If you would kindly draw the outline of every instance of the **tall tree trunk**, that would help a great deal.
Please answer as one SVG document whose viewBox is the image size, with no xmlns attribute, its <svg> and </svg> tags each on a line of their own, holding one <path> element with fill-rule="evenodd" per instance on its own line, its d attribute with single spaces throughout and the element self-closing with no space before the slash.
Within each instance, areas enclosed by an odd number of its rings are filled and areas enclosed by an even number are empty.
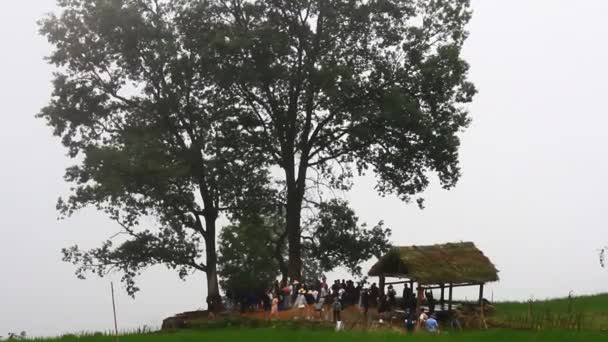
<svg viewBox="0 0 608 342">
<path fill-rule="evenodd" d="M 205 215 L 206 234 L 205 235 L 206 259 L 207 296 L 208 311 L 217 312 L 221 310 L 221 298 L 219 290 L 217 271 L 216 233 L 216 224 L 217 214 L 213 213 Z"/>
<path fill-rule="evenodd" d="M 301 271 L 302 267 L 301 254 L 301 229 L 300 225 L 301 213 L 301 198 L 299 201 L 296 195 L 289 194 L 287 202 L 287 233 L 289 249 L 288 252 L 288 274 L 291 280 L 297 280 L 301 281 Z"/>
<path fill-rule="evenodd" d="M 301 242 L 301 213 L 304 194 L 306 171 L 301 165 L 296 179 L 294 170 L 286 170 L 287 186 L 287 217 L 286 222 L 287 236 L 289 248 L 288 255 L 288 273 L 291 280 L 297 280 L 302 281 L 302 265 Z"/>
<path fill-rule="evenodd" d="M 286 216 L 286 226 L 288 246 L 288 274 L 292 281 L 297 280 L 301 281 L 302 272 L 301 249 L 301 229 L 300 225 L 301 213 L 302 197 L 298 188 L 298 183 L 295 172 L 293 154 L 289 158 L 289 167 L 285 168 L 286 176 L 287 193 Z"/>
</svg>

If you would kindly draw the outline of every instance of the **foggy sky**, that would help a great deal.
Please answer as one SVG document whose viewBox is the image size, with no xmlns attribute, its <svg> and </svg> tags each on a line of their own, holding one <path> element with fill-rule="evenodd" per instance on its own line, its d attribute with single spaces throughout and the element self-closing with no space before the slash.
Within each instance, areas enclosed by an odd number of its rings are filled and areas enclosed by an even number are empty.
<svg viewBox="0 0 608 342">
<path fill-rule="evenodd" d="M 428 244 L 452 241 L 474 241 L 498 267 L 501 280 L 485 291 L 488 297 L 523 300 L 567 295 L 572 290 L 576 295 L 608 291 L 608 270 L 599 268 L 598 249 L 607 244 L 608 184 L 606 86 L 608 78 L 607 24 L 608 2 L 603 0 L 473 0 L 474 14 L 464 55 L 471 65 L 471 78 L 480 91 L 470 108 L 473 124 L 463 135 L 461 157 L 463 176 L 455 190 L 445 191 L 436 186 L 426 192 L 427 208 L 421 212 L 414 204 L 406 205 L 394 197 L 380 198 L 373 190 L 373 177 L 358 179 L 356 188 L 347 196 L 363 221 L 373 224 L 382 219 L 393 229 L 393 244 Z M 69 189 L 61 177 L 69 163 L 64 150 L 44 122 L 33 117 L 50 100 L 52 68 L 42 60 L 51 48 L 37 33 L 36 19 L 54 8 L 54 0 L 5 1 L 0 11 L 0 235 L 0 336 L 24 330 L 31 335 L 54 335 L 66 332 L 109 330 L 112 326 L 109 279 L 76 280 L 73 266 L 61 262 L 60 248 L 77 243 L 84 247 L 93 247 L 119 230 L 112 222 L 93 210 L 84 211 L 67 221 L 56 221 L 55 200 Z M 141 291 L 133 301 L 120 290 L 117 300 L 120 329 L 127 329 L 150 325 L 157 326 L 165 316 L 203 306 L 205 295 L 203 273 L 194 274 L 184 283 L 173 273 L 157 267 L 140 278 Z M 457 289 L 455 295 L 472 298 L 473 292 Z"/>
</svg>

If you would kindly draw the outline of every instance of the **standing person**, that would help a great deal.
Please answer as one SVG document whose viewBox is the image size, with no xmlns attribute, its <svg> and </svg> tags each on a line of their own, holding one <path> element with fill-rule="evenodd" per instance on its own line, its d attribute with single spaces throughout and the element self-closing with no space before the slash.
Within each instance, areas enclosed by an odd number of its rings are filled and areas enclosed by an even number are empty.
<svg viewBox="0 0 608 342">
<path fill-rule="evenodd" d="M 356 289 L 352 280 L 348 280 L 346 283 L 346 296 L 348 304 L 349 305 L 353 305 L 355 304 L 357 299 L 356 294 Z"/>
<path fill-rule="evenodd" d="M 308 293 L 310 299 L 309 304 L 313 304 L 319 301 L 319 291 L 315 288 L 313 288 L 309 290 Z"/>
<path fill-rule="evenodd" d="M 408 333 L 413 333 L 415 329 L 415 319 L 413 314 L 408 314 L 405 320 L 405 324 L 406 330 Z"/>
<path fill-rule="evenodd" d="M 292 293 L 292 297 L 291 299 L 293 304 L 295 302 L 299 293 L 299 291 L 301 288 L 300 282 L 298 280 L 294 280 L 292 284 L 291 295 Z M 294 305 L 295 307 L 295 304 Z"/>
<path fill-rule="evenodd" d="M 404 288 L 402 294 L 403 305 L 403 309 L 407 311 L 408 305 L 409 296 L 408 285 L 406 284 L 404 284 Z"/>
<path fill-rule="evenodd" d="M 423 288 L 420 286 L 418 286 L 417 289 L 417 309 L 418 307 L 421 311 L 422 309 L 422 305 L 424 302 L 425 297 L 424 296 L 424 288 Z"/>
<path fill-rule="evenodd" d="M 270 316 L 271 320 L 273 318 L 279 318 L 279 310 L 278 308 L 279 304 L 279 300 L 277 295 L 274 295 L 273 300 L 272 298 L 272 303 Z"/>
<path fill-rule="evenodd" d="M 321 284 L 319 290 L 320 291 L 313 291 L 313 296 L 317 296 L 314 304 L 315 311 L 319 312 L 319 319 L 322 319 L 323 308 L 325 303 L 327 293 L 326 292 L 326 288 Z"/>
<path fill-rule="evenodd" d="M 428 316 L 424 310 L 423 309 L 419 317 L 418 324 L 418 328 L 421 328 L 425 327 L 426 323 L 427 319 L 428 321 Z"/>
<path fill-rule="evenodd" d="M 344 288 L 340 288 L 338 291 L 338 297 L 340 301 L 340 302 L 344 304 L 346 298 L 345 297 L 346 289 Z"/>
<path fill-rule="evenodd" d="M 335 296 L 335 294 L 336 296 L 340 287 L 339 282 L 339 280 L 335 280 L 333 285 L 331 287 L 331 294 Z"/>
<path fill-rule="evenodd" d="M 361 295 L 361 307 L 362 307 L 365 319 L 367 320 L 370 303 L 369 293 L 367 289 L 363 289 Z"/>
<path fill-rule="evenodd" d="M 396 303 L 396 292 L 391 284 L 390 286 L 389 284 L 387 293 L 388 295 L 388 304 L 391 309 L 395 307 Z"/>
<path fill-rule="evenodd" d="M 375 307 L 377 306 L 377 302 L 379 295 L 379 289 L 376 284 L 377 283 L 373 283 L 371 286 L 370 291 L 370 301 L 371 305 Z"/>
<path fill-rule="evenodd" d="M 334 323 L 341 322 L 341 318 L 342 304 L 338 296 L 336 294 L 333 299 L 332 307 L 333 311 L 333 321 Z"/>
<path fill-rule="evenodd" d="M 296 299 L 294 303 L 294 308 L 303 309 L 306 307 L 306 302 L 307 304 L 305 293 L 306 295 L 306 292 L 302 287 L 298 292 Z"/>
<path fill-rule="evenodd" d="M 381 294 L 380 296 L 378 308 L 378 312 L 380 319 L 380 323 L 382 323 L 385 318 L 387 312 L 389 312 L 389 308 L 387 299 L 385 295 Z"/>
<path fill-rule="evenodd" d="M 268 292 L 267 291 L 266 295 L 268 299 L 269 304 L 270 302 L 270 306 L 268 310 L 271 311 L 272 307 L 272 302 L 276 294 L 271 287 Z"/>
<path fill-rule="evenodd" d="M 316 290 L 307 290 L 306 294 L 305 295 L 307 305 L 306 306 L 306 316 L 309 320 L 312 316 L 312 310 L 317 300 L 317 295 Z"/>
<path fill-rule="evenodd" d="M 453 310 L 450 319 L 450 323 L 452 330 L 462 330 L 462 326 L 461 325 L 460 320 L 462 317 L 460 310 Z"/>
<path fill-rule="evenodd" d="M 279 306 L 278 307 L 279 311 L 281 311 L 285 310 L 285 305 L 283 293 L 284 292 L 280 291 L 276 295 L 279 302 Z"/>
<path fill-rule="evenodd" d="M 429 311 L 431 315 L 435 312 L 435 308 L 436 302 L 434 298 L 432 290 L 430 290 L 426 292 L 426 294 L 427 304 L 429 308 Z"/>
<path fill-rule="evenodd" d="M 267 312 L 271 310 L 272 302 L 272 292 L 270 289 L 267 291 L 260 291 L 259 297 L 260 295 L 263 311 Z"/>
<path fill-rule="evenodd" d="M 319 299 L 324 298 L 327 296 L 328 296 L 328 287 L 322 285 L 319 292 Z"/>
<path fill-rule="evenodd" d="M 417 300 L 416 296 L 413 292 L 411 293 L 410 294 L 408 300 L 408 310 L 410 314 L 415 315 L 417 314 L 416 309 Z"/>
<path fill-rule="evenodd" d="M 404 308 L 407 312 L 412 306 L 412 297 L 414 297 L 414 295 L 412 289 L 408 286 L 407 282 L 406 284 L 404 284 L 403 296 L 404 304 Z M 414 301 L 414 305 L 415 307 L 415 303 Z"/>
<path fill-rule="evenodd" d="M 227 289 L 225 293 L 226 301 L 227 305 L 226 305 L 228 310 L 233 310 L 234 306 L 234 298 L 232 290 L 228 289 Z"/>
<path fill-rule="evenodd" d="M 284 286 L 282 290 L 283 296 L 283 309 L 286 310 L 287 310 L 291 308 L 291 293 L 292 287 L 286 284 L 285 283 L 285 288 Z"/>
</svg>

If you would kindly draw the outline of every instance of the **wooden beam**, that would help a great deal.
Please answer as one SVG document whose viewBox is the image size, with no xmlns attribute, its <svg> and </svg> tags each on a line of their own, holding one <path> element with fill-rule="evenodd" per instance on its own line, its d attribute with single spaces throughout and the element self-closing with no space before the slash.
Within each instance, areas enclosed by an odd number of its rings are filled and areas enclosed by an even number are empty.
<svg viewBox="0 0 608 342">
<path fill-rule="evenodd" d="M 389 285 L 404 284 L 410 283 L 410 280 L 406 280 L 402 281 L 399 281 L 385 282 L 385 285 Z"/>
<path fill-rule="evenodd" d="M 483 297 L 484 288 L 484 284 L 480 284 L 479 295 L 479 305 L 482 305 Z"/>
<path fill-rule="evenodd" d="M 479 283 L 464 283 L 460 284 L 451 284 L 452 287 L 462 287 L 473 286 L 477 286 L 482 285 Z M 441 289 L 442 285 L 422 285 L 422 287 L 426 289 L 426 290 Z"/>
<path fill-rule="evenodd" d="M 383 295 L 385 294 L 385 276 L 381 275 L 379 278 L 379 280 L 380 294 Z"/>
</svg>

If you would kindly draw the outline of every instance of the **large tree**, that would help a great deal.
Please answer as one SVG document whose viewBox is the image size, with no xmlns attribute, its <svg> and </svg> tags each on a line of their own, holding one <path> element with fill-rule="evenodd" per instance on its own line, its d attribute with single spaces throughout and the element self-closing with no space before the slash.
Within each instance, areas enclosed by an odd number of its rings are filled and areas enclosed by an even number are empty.
<svg viewBox="0 0 608 342">
<path fill-rule="evenodd" d="M 235 294 L 247 295 L 252 291 L 265 291 L 274 281 L 280 273 L 279 260 L 275 256 L 275 246 L 270 242 L 276 239 L 276 234 L 282 227 L 276 227 L 277 222 L 260 217 L 256 219 L 248 219 L 223 228 L 219 237 L 219 274 L 221 278 L 220 283 L 224 289 L 230 290 Z"/>
<path fill-rule="evenodd" d="M 349 189 L 355 170 L 362 174 L 371 169 L 377 180 L 376 189 L 382 194 L 395 194 L 405 201 L 416 199 L 422 207 L 420 194 L 430 183 L 430 175 L 437 175 L 443 187 L 452 188 L 461 175 L 458 161 L 459 133 L 470 123 L 466 106 L 477 91 L 467 79 L 468 65 L 460 55 L 467 33 L 464 28 L 470 18 L 469 0 L 218 0 L 212 1 L 217 37 L 214 47 L 221 58 L 216 74 L 247 119 L 244 127 L 260 136 L 259 146 L 283 172 L 282 179 L 286 187 L 286 222 L 289 247 L 289 275 L 300 279 L 302 267 L 302 207 L 311 178 L 326 180 L 333 187 Z"/>
<path fill-rule="evenodd" d="M 390 245 L 388 240 L 392 231 L 381 222 L 371 228 L 361 223 L 346 201 L 333 199 L 326 202 L 320 203 L 311 208 L 315 212 L 303 223 L 303 279 L 310 282 L 320 278 L 322 273 L 331 271 L 339 267 L 345 267 L 352 275 L 361 275 L 360 264 L 374 257 L 379 257 L 389 249 Z M 285 217 L 279 213 L 266 212 L 261 214 L 259 212 L 242 217 L 235 224 L 223 229 L 220 235 L 219 250 L 219 273 L 222 278 L 222 286 L 235 292 L 257 289 L 264 289 L 280 274 L 285 281 L 288 276 L 286 259 L 287 253 Z"/>
<path fill-rule="evenodd" d="M 220 92 L 210 76 L 214 62 L 207 48 L 213 37 L 205 25 L 209 20 L 202 18 L 193 27 L 185 1 L 125 0 L 61 0 L 59 13 L 50 15 L 41 21 L 41 32 L 55 48 L 48 60 L 57 67 L 53 82 L 54 90 L 50 104 L 39 113 L 62 139 L 76 165 L 67 169 L 65 179 L 72 184 L 71 194 L 57 206 L 67 216 L 84 207 L 93 206 L 105 212 L 120 225 L 122 233 L 97 248 L 82 251 L 78 246 L 64 249 L 65 259 L 78 265 L 77 274 L 83 276 L 87 271 L 102 275 L 113 270 L 121 271 L 130 295 L 138 290 L 133 278 L 146 268 L 160 263 L 177 270 L 182 278 L 194 269 L 206 272 L 208 299 L 216 303 L 219 297 L 216 264 L 216 219 L 225 210 L 234 214 L 246 206 L 263 204 L 255 198 L 263 194 L 267 181 L 267 174 L 255 149 L 249 147 L 251 136 L 239 128 L 240 116 L 234 103 Z"/>
<path fill-rule="evenodd" d="M 379 258 L 390 249 L 389 239 L 393 230 L 385 227 L 383 220 L 370 228 L 366 223 L 360 224 L 359 219 L 346 200 L 333 199 L 316 205 L 316 214 L 303 223 L 303 249 L 306 255 L 319 263 L 319 268 L 324 272 L 328 272 L 340 267 L 344 267 L 354 275 L 361 275 L 361 263 L 367 261 L 373 257 Z"/>
</svg>

